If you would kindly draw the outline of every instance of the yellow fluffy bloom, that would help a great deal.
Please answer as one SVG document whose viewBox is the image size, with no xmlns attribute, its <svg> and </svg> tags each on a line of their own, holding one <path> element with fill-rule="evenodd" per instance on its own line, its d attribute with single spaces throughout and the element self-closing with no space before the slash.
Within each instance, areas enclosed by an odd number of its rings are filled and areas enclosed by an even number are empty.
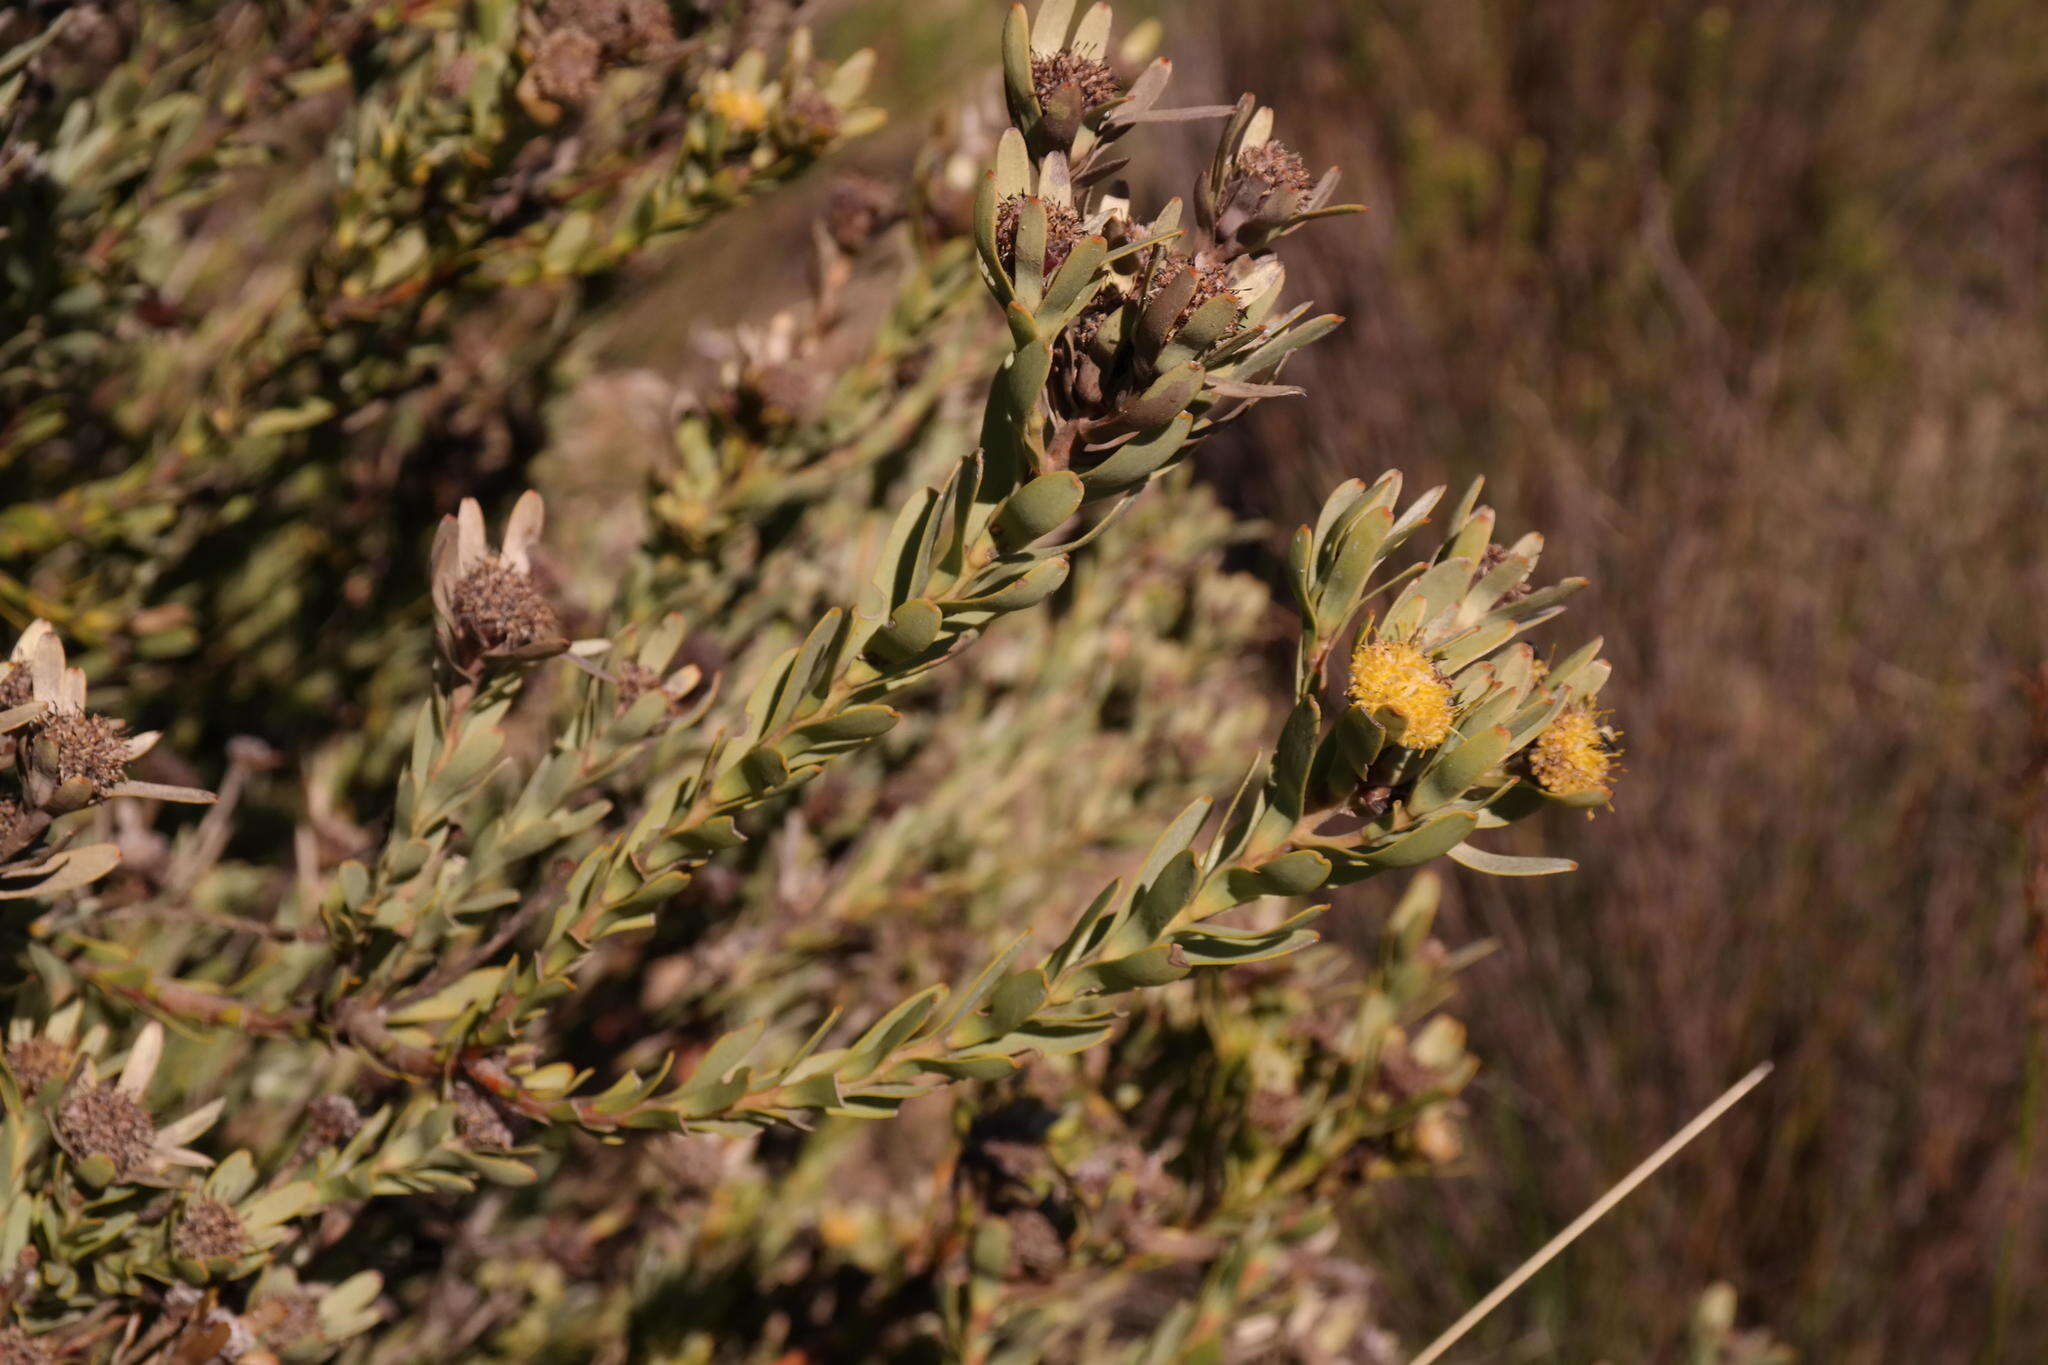
<svg viewBox="0 0 2048 1365">
<path fill-rule="evenodd" d="M 1353 701 L 1369 714 L 1389 711 L 1404 722 L 1398 742 L 1410 749 L 1433 749 L 1448 737 L 1454 717 L 1451 686 L 1425 654 L 1408 643 L 1389 641 L 1361 642 L 1353 656 L 1349 693 Z"/>
<path fill-rule="evenodd" d="M 766 102 L 758 92 L 738 87 L 729 86 L 710 92 L 705 98 L 706 109 L 733 127 L 749 131 L 757 130 L 766 124 L 768 112 Z"/>
<path fill-rule="evenodd" d="M 1575 795 L 1605 790 L 1611 781 L 1621 749 L 1614 743 L 1619 734 L 1603 723 L 1606 714 L 1581 701 L 1565 708 L 1531 747 L 1531 769 L 1544 788 L 1555 795 Z"/>
</svg>

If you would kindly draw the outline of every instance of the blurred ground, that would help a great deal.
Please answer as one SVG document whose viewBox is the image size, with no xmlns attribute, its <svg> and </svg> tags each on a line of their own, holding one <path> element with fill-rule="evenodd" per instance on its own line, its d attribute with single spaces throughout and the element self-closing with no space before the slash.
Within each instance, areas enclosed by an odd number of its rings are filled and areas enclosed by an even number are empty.
<svg viewBox="0 0 2048 1365">
<path fill-rule="evenodd" d="M 2048 1157 L 2038 1152 L 2047 985 L 2030 946 L 2048 918 L 2048 744 L 2027 690 L 2048 645 L 2048 8 L 2026 0 L 1707 5 L 1686 0 L 1276 0 L 1254 7 L 1199 0 L 1168 8 L 1178 97 L 1195 102 L 1258 89 L 1312 164 L 1337 161 L 1372 214 L 1307 231 L 1293 252 L 1298 289 L 1352 318 L 1297 374 L 1314 397 L 1266 406 L 1241 435 L 1205 454 L 1205 472 L 1242 507 L 1290 525 L 1337 479 L 1399 466 L 1418 484 L 1484 473 L 1506 528 L 1545 530 L 1553 568 L 1596 580 L 1574 620 L 1607 634 L 1629 770 L 1616 810 L 1583 828 L 1540 832 L 1583 870 L 1548 883 L 1463 881 L 1451 928 L 1503 946 L 1472 974 L 1461 1008 L 1487 1067 L 1473 1104 L 1481 1139 L 1463 1176 L 1400 1190 L 1361 1237 L 1411 1340 L 1434 1332 L 1756 1059 L 1780 1063 L 1761 1094 L 1534 1283 L 1489 1326 L 1492 1360 L 1659 1359 L 1706 1282 L 1733 1280 L 1746 1309 L 1818 1361 L 2048 1359 Z M 988 74 L 991 0 L 918 0 L 829 10 L 833 46 L 875 40 L 885 50 L 883 102 L 903 115 L 854 160 L 900 166 L 930 109 Z M 677 369 L 691 332 L 755 307 L 779 286 L 719 265 L 761 246 L 755 221 L 746 243 L 705 242 L 611 332 L 607 360 Z"/>
</svg>

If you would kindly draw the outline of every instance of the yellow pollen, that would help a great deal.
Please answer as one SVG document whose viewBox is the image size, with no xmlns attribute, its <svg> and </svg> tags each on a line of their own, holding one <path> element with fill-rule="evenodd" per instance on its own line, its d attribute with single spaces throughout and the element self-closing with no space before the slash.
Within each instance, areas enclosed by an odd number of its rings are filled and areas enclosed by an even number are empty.
<svg viewBox="0 0 2048 1365">
<path fill-rule="evenodd" d="M 1403 730 L 1396 741 L 1408 749 L 1429 749 L 1441 744 L 1449 735 L 1453 718 L 1451 686 L 1423 652 L 1403 642 L 1382 641 L 1360 644 L 1353 656 L 1349 695 L 1358 706 L 1369 713 L 1390 712 L 1403 720 Z"/>
<path fill-rule="evenodd" d="M 1566 707 L 1538 738 L 1531 750 L 1531 769 L 1544 788 L 1555 795 L 1573 795 L 1607 790 L 1621 752 L 1615 741 L 1619 734 L 1603 723 L 1606 713 L 1582 701 Z"/>
<path fill-rule="evenodd" d="M 766 103 L 757 92 L 734 87 L 727 87 L 710 92 L 704 101 L 708 110 L 731 126 L 748 131 L 758 130 L 765 125 L 767 117 Z"/>
</svg>

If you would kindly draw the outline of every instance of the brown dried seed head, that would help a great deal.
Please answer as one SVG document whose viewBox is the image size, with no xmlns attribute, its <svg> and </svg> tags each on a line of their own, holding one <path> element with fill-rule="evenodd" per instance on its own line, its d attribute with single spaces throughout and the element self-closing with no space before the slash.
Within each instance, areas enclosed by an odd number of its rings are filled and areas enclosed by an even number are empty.
<svg viewBox="0 0 2048 1365">
<path fill-rule="evenodd" d="M 15 1326 L 9 1325 L 0 1328 L 0 1365 L 51 1365 L 55 1358 L 21 1329 Z"/>
<path fill-rule="evenodd" d="M 1398 1100 L 1408 1100 L 1424 1094 L 1437 1087 L 1439 1078 L 1436 1073 L 1416 1059 L 1405 1038 L 1391 1035 L 1382 1042 L 1379 1078 Z"/>
<path fill-rule="evenodd" d="M 495 555 L 474 566 L 455 586 L 450 595 L 450 606 L 457 625 L 488 650 L 515 649 L 555 636 L 560 628 L 554 611 L 530 577 Z"/>
<path fill-rule="evenodd" d="M 117 1174 L 125 1175 L 146 1161 L 156 1134 L 150 1118 L 132 1098 L 109 1083 L 77 1089 L 58 1112 L 57 1130 L 73 1150 L 85 1157 L 104 1155 L 113 1162 Z"/>
<path fill-rule="evenodd" d="M 660 688 L 661 679 L 658 673 L 634 661 L 626 661 L 615 668 L 617 701 L 622 711 L 631 707 L 639 698 Z"/>
<path fill-rule="evenodd" d="M 84 778 L 101 797 L 126 778 L 127 739 L 125 722 L 94 712 L 60 711 L 49 715 L 33 727 L 33 734 L 54 762 L 54 777 L 58 783 Z"/>
<path fill-rule="evenodd" d="M 885 182 L 864 175 L 846 174 L 836 179 L 830 189 L 824 220 L 831 238 L 841 249 L 850 253 L 860 250 L 901 215 L 894 190 Z"/>
<path fill-rule="evenodd" d="M 33 701 L 32 684 L 28 667 L 21 665 L 0 661 L 0 711 L 6 711 Z"/>
<path fill-rule="evenodd" d="M 839 134 L 844 122 L 840 110 L 832 101 L 815 91 L 802 90 L 782 102 L 782 113 L 787 124 L 803 141 L 820 145 L 832 142 Z"/>
<path fill-rule="evenodd" d="M 1070 206 L 1049 199 L 1042 200 L 1047 216 L 1047 241 L 1044 270 L 1049 273 L 1065 262 L 1080 234 L 1082 222 L 1079 214 Z M 1013 195 L 1004 199 L 998 207 L 996 236 L 999 257 L 1006 268 L 1015 269 L 1016 239 L 1020 217 L 1027 200 L 1024 195 Z"/>
<path fill-rule="evenodd" d="M 1106 320 L 1127 302 L 1127 295 L 1120 290 L 1106 287 L 1098 292 L 1069 326 L 1068 335 L 1076 349 L 1085 349 L 1092 345 Z"/>
<path fill-rule="evenodd" d="M 454 1088 L 453 1099 L 457 1109 L 457 1130 L 461 1137 L 472 1146 L 489 1149 L 506 1149 L 516 1144 L 514 1135 L 491 1101 L 474 1088 L 463 1083 Z"/>
<path fill-rule="evenodd" d="M 1509 552 L 1503 547 L 1495 543 L 1487 546 L 1480 559 L 1476 572 L 1482 577 L 1507 560 Z M 1526 579 L 1506 591 L 1501 598 L 1502 603 L 1516 602 L 1529 595 L 1532 590 Z"/>
<path fill-rule="evenodd" d="M 529 70 L 534 90 L 548 100 L 566 104 L 580 104 L 594 94 L 598 86 L 602 48 L 598 41 L 578 28 L 562 28 L 549 33 L 542 42 Z"/>
<path fill-rule="evenodd" d="M 302 1292 L 266 1300 L 247 1316 L 253 1317 L 260 1313 L 268 1322 L 258 1330 L 262 1340 L 281 1349 L 319 1336 L 319 1298 L 316 1294 Z"/>
<path fill-rule="evenodd" d="M 550 0 L 545 15 L 552 27 L 577 29 L 597 42 L 604 56 L 611 60 L 630 60 L 657 54 L 674 45 L 676 38 L 672 14 L 662 0 Z"/>
<path fill-rule="evenodd" d="M 200 1261 L 237 1256 L 248 1244 L 247 1233 L 238 1214 L 231 1206 L 212 1199 L 198 1198 L 188 1204 L 172 1236 L 172 1248 L 175 1255 Z"/>
<path fill-rule="evenodd" d="M 790 363 L 769 363 L 748 369 L 736 385 L 734 394 L 736 415 L 753 424 L 768 428 L 809 420 L 821 395 L 821 386 L 815 373 L 802 365 Z"/>
<path fill-rule="evenodd" d="M 0 796 L 0 850 L 4 850 L 27 816 L 29 812 L 17 801 L 7 796 Z"/>
<path fill-rule="evenodd" d="M 1014 1274 L 1036 1280 L 1049 1279 L 1059 1271 L 1068 1256 L 1065 1241 L 1050 1218 L 1038 1208 L 1016 1209 L 1004 1216 L 1011 1238 L 1012 1268 Z"/>
<path fill-rule="evenodd" d="M 1241 305 L 1230 285 L 1228 267 L 1213 263 L 1198 266 L 1185 255 L 1169 251 L 1154 272 L 1146 296 L 1148 300 L 1169 284 L 1191 269 L 1196 272 L 1194 291 L 1176 319 L 1176 326 L 1185 323 L 1195 311 L 1214 298 L 1227 296 Z"/>
<path fill-rule="evenodd" d="M 465 95 L 473 81 L 479 64 L 473 53 L 463 51 L 441 66 L 435 77 L 435 92 L 445 98 L 459 98 Z"/>
<path fill-rule="evenodd" d="M 301 1142 L 301 1151 L 310 1152 L 341 1144 L 354 1136 L 362 1127 L 362 1118 L 354 1103 L 344 1096 L 328 1095 L 315 1100 L 308 1108 L 307 1127 Z"/>
<path fill-rule="evenodd" d="M 1031 61 L 1033 91 L 1041 105 L 1048 104 L 1064 86 L 1079 91 L 1084 109 L 1092 109 L 1118 98 L 1123 92 L 1114 71 L 1101 60 L 1064 49 L 1053 53 L 1035 55 Z"/>
<path fill-rule="evenodd" d="M 1261 1088 L 1253 1093 L 1247 1107 L 1247 1116 L 1255 1127 L 1270 1138 L 1278 1139 L 1290 1133 L 1299 1121 L 1306 1106 L 1305 1101 L 1299 1096 L 1285 1089 Z"/>
<path fill-rule="evenodd" d="M 727 1139 L 707 1134 L 679 1135 L 667 1140 L 660 1149 L 665 1167 L 685 1193 L 702 1194 L 717 1188 L 725 1178 L 729 1144 Z"/>
<path fill-rule="evenodd" d="M 24 1094 L 32 1095 L 48 1082 L 66 1073 L 72 1060 L 69 1050 L 55 1040 L 40 1036 L 33 1036 L 9 1045 L 5 1053 L 6 1065 Z M 4 825 L 4 818 L 0 818 L 0 825 Z"/>
<path fill-rule="evenodd" d="M 77 83 L 82 77 L 97 79 L 105 75 L 105 69 L 121 61 L 129 43 L 122 18 L 110 12 L 110 5 L 98 3 L 74 3 L 66 7 L 70 13 L 53 46 L 52 53 L 63 65 L 67 84 Z"/>
<path fill-rule="evenodd" d="M 1301 156 L 1276 139 L 1240 151 L 1236 161 L 1236 168 L 1240 174 L 1263 183 L 1273 189 L 1288 189 L 1304 193 L 1312 189 L 1315 183 Z"/>
</svg>

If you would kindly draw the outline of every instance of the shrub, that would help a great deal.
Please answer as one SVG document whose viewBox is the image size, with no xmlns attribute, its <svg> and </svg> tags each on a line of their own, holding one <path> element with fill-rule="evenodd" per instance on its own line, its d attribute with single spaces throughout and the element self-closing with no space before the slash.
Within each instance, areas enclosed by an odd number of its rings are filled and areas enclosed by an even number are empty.
<svg viewBox="0 0 2048 1365">
<path fill-rule="evenodd" d="M 1293 621 L 1275 625 L 1261 587 L 1217 562 L 1244 535 L 1182 471 L 1196 443 L 1288 387 L 1283 365 L 1339 322 L 1284 301 L 1281 239 L 1340 206 L 1257 106 L 1167 107 L 1168 65 L 1063 0 L 1011 14 L 1001 43 L 1007 126 L 927 155 L 901 233 L 871 242 L 887 205 L 849 189 L 816 236 L 816 297 L 737 340 L 718 380 L 685 405 L 601 569 L 552 552 L 539 476 L 607 538 L 603 433 L 567 430 L 553 458 L 531 425 L 607 404 L 602 390 L 542 409 L 574 380 L 567 349 L 649 249 L 784 178 L 863 125 L 860 59 L 821 65 L 798 30 L 776 64 L 735 40 L 763 16 L 596 3 L 269 7 L 77 9 L 4 58 L 11 301 L 0 600 L 30 620 L 0 677 L 0 728 L 16 778 L 0 807 L 12 1009 L 1 1079 L 6 1350 L 20 1358 L 751 1359 L 946 1352 L 973 1359 L 1368 1349 L 1375 1324 L 1332 1217 L 1375 1176 L 1457 1159 L 1456 1095 L 1475 1067 L 1442 1003 L 1462 961 L 1429 938 L 1438 858 L 1502 876 L 1567 870 L 1472 842 L 1539 811 L 1604 805 L 1614 760 L 1598 641 L 1546 662 L 1525 640 L 1583 581 L 1534 586 L 1541 536 L 1502 542 L 1477 494 L 1405 498 L 1399 474 L 1337 487 L 1276 569 Z M 1191 201 L 1140 213 L 1119 182 L 1127 136 L 1147 124 L 1207 119 L 1223 130 Z M 1314 893 L 1392 874 L 1407 881 L 1365 961 L 1316 952 Z M 888 302 L 863 336 L 844 301 L 862 283 Z M 1275 654 L 1291 669 L 1277 709 L 1253 675 Z M 158 830 L 172 802 L 212 808 Z"/>
</svg>

